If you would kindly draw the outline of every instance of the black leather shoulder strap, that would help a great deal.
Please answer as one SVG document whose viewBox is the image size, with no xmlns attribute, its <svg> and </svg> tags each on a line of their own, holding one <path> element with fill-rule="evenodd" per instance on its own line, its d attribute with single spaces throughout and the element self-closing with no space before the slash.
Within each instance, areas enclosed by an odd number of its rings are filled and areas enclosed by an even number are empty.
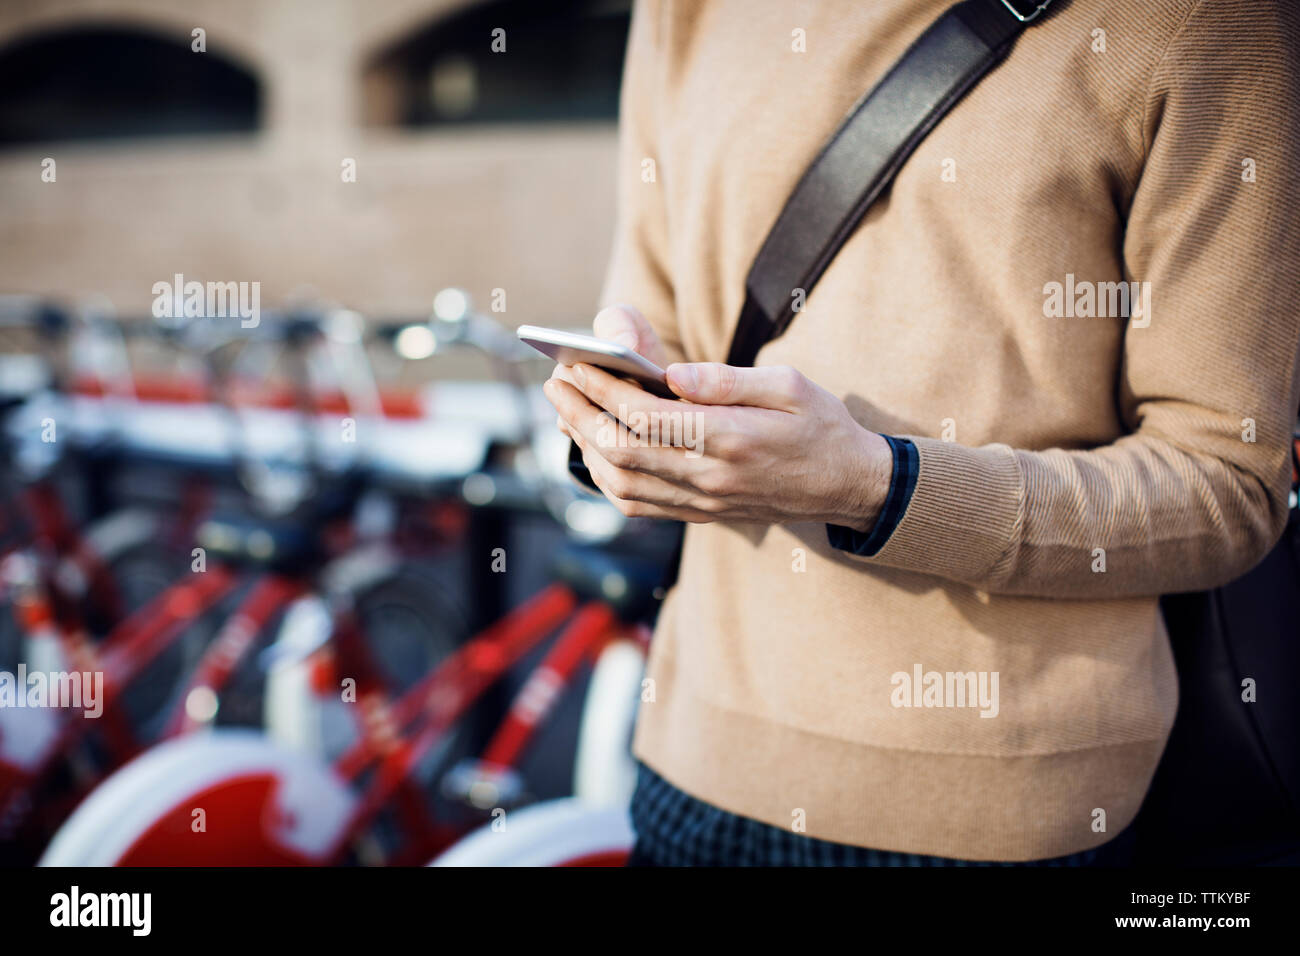
<svg viewBox="0 0 1300 956">
<path fill-rule="evenodd" d="M 797 289 L 806 297 L 875 200 L 884 192 L 909 156 L 954 104 L 1007 54 L 1019 33 L 1042 13 L 1052 0 L 965 0 L 948 9 L 905 53 L 877 85 L 860 99 L 800 179 L 755 258 L 746 281 L 746 298 L 731 344 L 728 365 L 750 366 L 764 344 L 783 333 L 793 318 Z"/>
</svg>

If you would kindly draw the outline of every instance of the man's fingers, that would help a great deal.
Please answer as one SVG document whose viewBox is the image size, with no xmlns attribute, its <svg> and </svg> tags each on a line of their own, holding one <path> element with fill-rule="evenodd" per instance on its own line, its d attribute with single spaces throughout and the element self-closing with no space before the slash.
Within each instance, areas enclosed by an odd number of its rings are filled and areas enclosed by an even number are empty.
<svg viewBox="0 0 1300 956">
<path fill-rule="evenodd" d="M 806 401 L 809 384 L 806 378 L 796 370 L 788 366 L 736 367 L 720 363 L 675 363 L 667 369 L 668 383 L 675 393 L 694 403 L 722 405 L 743 405 L 796 412 Z"/>
<path fill-rule="evenodd" d="M 658 336 L 640 311 L 629 305 L 614 305 L 601 310 L 596 316 L 593 323 L 593 331 L 596 337 L 624 345 L 662 367 L 664 360 L 663 351 Z"/>
<path fill-rule="evenodd" d="M 565 365 L 557 364 L 552 371 L 550 378 L 562 381 L 567 382 L 577 388 L 577 383 L 573 376 L 571 368 Z"/>
<path fill-rule="evenodd" d="M 599 311 L 593 322 L 593 332 L 596 337 L 619 343 L 639 353 L 641 344 L 641 329 L 648 326 L 639 311 L 627 306 L 612 306 Z"/>
<path fill-rule="evenodd" d="M 637 414 L 644 415 L 647 427 L 653 422 L 671 421 L 671 413 L 686 414 L 691 410 L 680 402 L 656 397 L 638 386 L 621 379 L 598 367 L 580 362 L 569 370 L 570 379 L 590 401 L 604 409 L 621 421 L 631 425 L 630 419 Z M 639 433 L 642 429 L 632 428 Z"/>
<path fill-rule="evenodd" d="M 581 446 L 585 443 L 598 447 L 616 447 L 629 445 L 624 426 L 613 416 L 590 401 L 585 394 L 566 382 L 552 378 L 544 387 L 545 393 L 556 409 L 561 420 L 567 424 L 570 436 Z"/>
<path fill-rule="evenodd" d="M 583 441 L 579 445 L 583 455 L 583 459 L 597 484 L 602 490 L 622 500 L 636 501 L 666 507 L 690 507 L 694 505 L 696 496 L 692 491 L 652 475 L 621 469 L 610 463 L 601 450 Z"/>
<path fill-rule="evenodd" d="M 620 469 L 656 475 L 668 481 L 688 485 L 700 461 L 700 444 L 694 444 L 694 458 L 688 459 L 685 449 L 668 445 L 649 445 L 634 433 L 628 431 L 614 416 L 590 402 L 584 394 L 564 382 L 549 382 L 546 387 L 547 394 L 559 413 L 560 419 L 567 427 L 563 429 L 582 448 L 593 448 L 612 464 Z"/>
<path fill-rule="evenodd" d="M 626 516 L 658 518 L 699 523 L 718 520 L 712 511 L 692 506 L 704 501 L 691 492 L 654 476 L 625 471 L 610 464 L 598 450 L 580 441 L 584 462 L 594 482 L 604 495 Z"/>
</svg>

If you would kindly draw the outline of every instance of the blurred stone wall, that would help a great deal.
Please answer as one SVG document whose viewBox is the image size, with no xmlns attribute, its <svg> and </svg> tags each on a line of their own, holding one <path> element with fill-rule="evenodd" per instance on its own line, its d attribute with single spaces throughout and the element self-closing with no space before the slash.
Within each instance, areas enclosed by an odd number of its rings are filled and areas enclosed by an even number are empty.
<svg viewBox="0 0 1300 956">
<path fill-rule="evenodd" d="M 615 131 L 612 123 L 412 129 L 362 126 L 363 67 L 374 54 L 465 3 L 458 0 L 0 0 L 0 45 L 43 30 L 85 24 L 139 25 L 173 35 L 188 46 L 194 27 L 206 30 L 208 46 L 251 70 L 263 84 L 263 130 L 249 135 L 51 144 L 0 151 L 0 290 L 66 297 L 106 294 L 122 314 L 148 314 L 152 284 L 182 272 L 188 279 L 261 282 L 264 309 L 302 287 L 375 316 L 423 315 L 438 287 L 460 284 L 485 305 L 493 288 L 507 290 L 507 322 L 576 325 L 588 321 L 609 248 L 612 225 Z M 56 158 L 57 182 L 41 182 L 41 160 Z M 341 181 L 343 158 L 356 159 L 357 182 Z"/>
</svg>

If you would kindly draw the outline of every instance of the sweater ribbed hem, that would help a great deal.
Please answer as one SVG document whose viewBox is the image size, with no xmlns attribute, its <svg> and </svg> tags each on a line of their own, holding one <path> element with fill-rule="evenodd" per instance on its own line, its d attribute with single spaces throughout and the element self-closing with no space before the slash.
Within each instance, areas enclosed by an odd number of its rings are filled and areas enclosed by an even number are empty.
<svg viewBox="0 0 1300 956">
<path fill-rule="evenodd" d="M 880 564 L 983 586 L 996 579 L 1020 525 L 1024 480 L 1011 447 L 997 444 L 974 448 L 930 438 L 911 437 L 920 459 L 916 485 L 905 513 L 887 542 L 872 560 Z M 947 542 L 947 547 L 935 548 L 938 541 Z"/>
<path fill-rule="evenodd" d="M 1045 755 L 1006 757 L 935 754 L 875 747 L 822 736 L 719 708 L 659 679 L 655 702 L 642 704 L 635 740 L 636 755 L 677 788 L 722 809 L 786 829 L 802 817 L 808 836 L 862 847 L 981 861 L 1027 861 L 1071 854 L 1103 844 L 1123 830 L 1136 816 L 1164 747 L 1165 739 L 1120 743 Z M 1093 831 L 1097 808 L 1105 811 L 1105 832 Z"/>
</svg>

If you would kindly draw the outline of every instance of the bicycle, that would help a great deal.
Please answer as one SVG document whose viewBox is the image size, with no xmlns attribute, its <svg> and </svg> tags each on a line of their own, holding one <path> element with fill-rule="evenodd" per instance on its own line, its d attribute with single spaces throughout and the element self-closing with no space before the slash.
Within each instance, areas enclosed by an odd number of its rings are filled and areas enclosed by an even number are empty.
<svg viewBox="0 0 1300 956">
<path fill-rule="evenodd" d="M 522 688 L 479 761 L 459 763 L 441 777 L 441 795 L 471 810 L 506 809 L 525 798 L 515 767 L 536 730 L 584 663 L 644 646 L 644 631 L 630 622 L 650 609 L 660 561 L 582 549 L 562 551 L 555 568 L 564 583 L 553 585 L 469 641 L 394 702 L 374 678 L 356 628 L 344 619 L 312 629 L 286 626 L 268 653 L 273 669 L 298 675 L 281 683 L 298 689 L 298 705 L 267 721 L 282 744 L 254 735 L 224 731 L 163 744 L 117 773 L 85 801 L 49 847 L 44 861 L 84 860 L 90 862 L 299 862 L 421 862 L 470 828 L 464 819 L 432 819 L 415 783 L 419 767 L 492 686 L 567 618 L 566 626 Z M 322 757 L 319 736 L 301 729 L 319 717 L 302 719 L 304 688 L 313 689 L 322 706 L 334 693 L 341 674 L 356 680 L 353 714 L 360 738 L 329 765 Z M 554 508 L 553 487 L 537 481 L 525 466 L 476 475 L 461 488 L 483 510 L 485 484 L 496 507 Z M 191 840 L 186 834 L 188 814 L 195 808 L 218 808 L 222 817 L 243 821 L 221 841 Z M 622 721 L 584 720 L 584 741 L 601 736 L 590 729 L 619 725 L 630 733 L 631 700 L 614 693 L 626 716 Z M 599 779 L 614 759 L 579 759 L 580 777 Z M 626 755 L 626 734 L 604 734 L 604 749 Z M 309 740 L 310 753 L 290 751 L 282 739 Z M 579 748 L 589 755 L 596 743 Z"/>
<path fill-rule="evenodd" d="M 58 615 L 57 601 L 31 563 L 11 564 L 9 580 L 25 638 L 27 656 L 58 671 L 71 662 L 80 670 L 105 674 L 104 722 L 93 727 L 87 719 L 60 721 L 53 711 L 0 712 L 7 722 L 26 721 L 0 736 L 0 838 L 11 843 L 25 822 L 38 838 L 104 770 L 123 763 L 139 751 L 139 738 L 170 737 L 198 730 L 215 716 L 217 700 L 266 627 L 312 586 L 311 578 L 340 547 L 328 547 L 325 539 L 356 503 L 357 476 L 343 475 L 295 519 L 244 523 L 229 515 L 205 520 L 199 530 L 215 563 L 202 574 L 186 574 L 97 643 Z M 365 593 L 349 595 L 366 617 L 366 606 L 399 605 L 407 615 L 423 611 L 418 642 L 432 648 L 422 662 L 426 664 L 446 654 L 457 640 L 448 603 L 439 603 L 426 581 L 410 582 L 411 569 L 391 563 L 384 574 L 371 574 Z M 123 696 L 207 614 L 239 590 L 244 592 L 232 615 L 206 648 L 187 683 L 181 684 L 188 667 L 169 675 L 153 707 L 163 722 L 152 728 L 124 719 Z M 78 772 L 62 799 L 48 798 L 55 776 L 70 760 Z M 79 751 L 94 730 L 105 730 L 92 759 L 84 759 Z M 310 328 L 301 318 L 288 330 L 301 340 Z M 40 715 L 40 727 L 31 727 L 32 714 Z M 242 571 L 250 565 L 256 569 L 250 580 Z M 31 815 L 39 810 L 40 819 L 32 825 Z"/>
<path fill-rule="evenodd" d="M 312 659 L 318 689 L 335 691 L 341 674 L 356 679 L 356 720 L 363 737 L 332 763 L 245 731 L 215 731 L 162 744 L 119 771 L 86 799 L 55 837 L 42 859 L 42 865 L 322 865 L 349 862 L 413 864 L 446 847 L 470 828 L 462 822 L 431 819 L 411 782 L 418 766 L 490 687 L 563 622 L 561 632 L 518 693 L 479 760 L 457 764 L 443 778 L 444 790 L 480 812 L 507 813 L 522 800 L 522 786 L 513 768 L 579 668 L 628 641 L 640 649 L 647 639 L 645 629 L 628 622 L 646 614 L 659 573 L 658 561 L 574 547 L 562 554 L 556 569 L 563 578 L 466 643 L 390 705 L 356 652 L 355 633 L 339 635 L 325 656 Z M 399 850 L 384 856 L 377 844 L 376 825 L 383 815 L 405 831 Z M 639 673 L 622 704 L 630 716 L 640 686 Z M 222 821 L 219 839 L 208 837 L 208 821 Z M 605 716 L 586 722 L 593 726 L 609 723 Z"/>
</svg>

